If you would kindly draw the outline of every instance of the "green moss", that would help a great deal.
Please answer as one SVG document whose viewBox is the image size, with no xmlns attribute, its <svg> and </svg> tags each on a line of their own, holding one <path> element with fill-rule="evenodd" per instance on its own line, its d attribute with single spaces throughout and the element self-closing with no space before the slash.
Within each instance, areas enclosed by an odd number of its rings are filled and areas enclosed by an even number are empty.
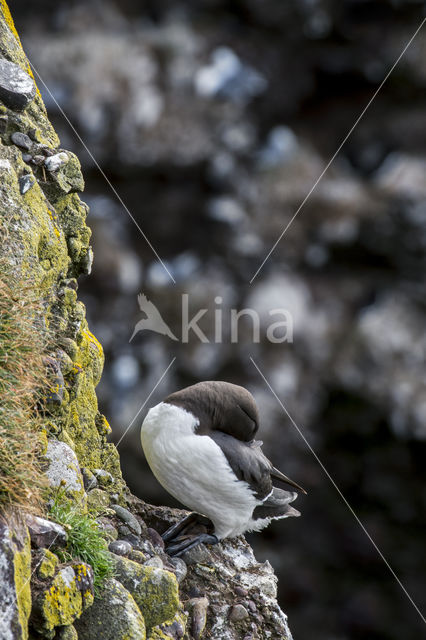
<svg viewBox="0 0 426 640">
<path fill-rule="evenodd" d="M 100 513 L 109 507 L 110 500 L 107 492 L 102 490 L 98 488 L 95 488 L 88 492 L 88 508 L 89 512 L 94 513 Z"/>
<path fill-rule="evenodd" d="M 181 607 L 179 599 L 178 584 L 174 574 L 165 570 L 139 564 L 124 557 L 114 556 L 117 578 L 132 595 L 143 615 L 148 632 L 153 627 L 173 618 L 179 612 Z"/>
</svg>

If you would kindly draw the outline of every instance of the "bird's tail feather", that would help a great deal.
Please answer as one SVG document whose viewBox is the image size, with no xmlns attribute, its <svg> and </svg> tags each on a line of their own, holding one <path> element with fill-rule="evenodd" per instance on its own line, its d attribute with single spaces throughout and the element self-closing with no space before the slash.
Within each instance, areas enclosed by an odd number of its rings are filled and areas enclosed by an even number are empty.
<svg viewBox="0 0 426 640">
<path fill-rule="evenodd" d="M 288 492 L 278 488 L 274 488 L 272 494 L 260 505 L 255 508 L 253 514 L 253 520 L 266 518 L 277 519 L 288 517 L 295 517 L 300 516 L 300 512 L 291 506 L 290 505 L 297 497 L 297 492 Z"/>
</svg>

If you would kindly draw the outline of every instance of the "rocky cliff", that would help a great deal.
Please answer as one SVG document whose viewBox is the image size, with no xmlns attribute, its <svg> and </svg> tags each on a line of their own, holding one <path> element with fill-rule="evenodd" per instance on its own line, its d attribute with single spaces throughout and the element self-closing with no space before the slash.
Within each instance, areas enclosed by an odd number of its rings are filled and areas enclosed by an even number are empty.
<svg viewBox="0 0 426 640">
<path fill-rule="evenodd" d="M 286 620 L 276 601 L 276 579 L 269 563 L 259 564 L 244 539 L 228 541 L 214 548 L 199 547 L 178 560 L 166 555 L 160 533 L 182 515 L 176 510 L 151 506 L 132 496 L 122 479 L 118 451 L 107 439 L 110 429 L 106 418 L 99 413 L 95 389 L 103 369 L 103 348 L 88 328 L 84 306 L 77 297 L 77 276 L 91 272 L 90 228 L 85 223 L 88 208 L 78 195 L 85 187 L 77 156 L 62 148 L 49 120 L 5 1 L 1 0 L 0 19 L 0 229 L 2 234 L 0 286 L 0 365 L 6 373 L 1 379 L 2 403 L 0 426 L 1 445 L 8 455 L 0 456 L 0 637 L 4 640 L 20 639 L 104 640 L 188 638 L 235 639 L 291 639 Z M 31 377 L 32 365 L 40 370 Z M 12 450 L 7 443 L 18 442 Z"/>
</svg>

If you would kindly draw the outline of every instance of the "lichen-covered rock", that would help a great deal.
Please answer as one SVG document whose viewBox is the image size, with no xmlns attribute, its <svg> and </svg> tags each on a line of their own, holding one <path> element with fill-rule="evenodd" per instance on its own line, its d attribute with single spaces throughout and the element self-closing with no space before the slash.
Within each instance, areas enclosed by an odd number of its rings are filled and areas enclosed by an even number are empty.
<svg viewBox="0 0 426 640">
<path fill-rule="evenodd" d="M 55 635 L 54 640 L 78 640 L 78 635 L 76 630 L 73 625 L 63 626 L 58 628 Z"/>
<path fill-rule="evenodd" d="M 45 454 L 50 463 L 46 473 L 52 488 L 57 488 L 62 487 L 68 496 L 72 497 L 81 508 L 86 505 L 87 496 L 84 490 L 84 486 L 79 464 L 77 457 L 73 450 L 66 443 L 55 440 L 50 440 Z"/>
<path fill-rule="evenodd" d="M 53 553 L 48 549 L 42 549 L 39 556 L 36 561 L 37 571 L 38 577 L 42 579 L 46 579 L 54 576 L 57 566 L 59 562 L 59 558 Z"/>
<path fill-rule="evenodd" d="M 100 597 L 95 599 L 94 603 L 75 623 L 79 640 L 145 640 L 146 636 L 144 619 L 131 594 L 121 583 L 114 579 L 109 579 L 105 583 Z"/>
<path fill-rule="evenodd" d="M 78 159 L 73 153 L 63 151 L 47 158 L 44 163 L 45 166 L 50 173 L 50 179 L 43 180 L 41 185 L 48 198 L 53 204 L 64 195 L 75 192 L 80 192 L 84 190 L 84 181 Z"/>
<path fill-rule="evenodd" d="M 95 488 L 88 492 L 87 497 L 87 501 L 88 509 L 94 513 L 98 513 L 105 510 L 109 505 L 110 500 L 107 492 L 99 488 Z"/>
<path fill-rule="evenodd" d="M 143 615 L 148 632 L 153 627 L 173 618 L 180 608 L 178 585 L 175 575 L 168 571 L 139 564 L 129 559 L 113 555 L 115 563 L 116 577 L 132 595 Z"/>
<path fill-rule="evenodd" d="M 32 78 L 16 64 L 3 59 L 0 59 L 0 98 L 6 106 L 13 110 L 20 111 L 26 108 L 36 95 L 36 89 L 35 84 Z"/>
<path fill-rule="evenodd" d="M 208 637 L 212 640 L 241 640 L 249 637 L 258 640 L 291 640 L 291 634 L 288 627 L 287 618 L 280 608 L 277 601 L 277 579 L 269 562 L 261 563 L 257 562 L 252 550 L 244 538 L 221 541 L 218 545 L 208 547 L 202 544 L 184 554 L 181 560 L 186 564 L 187 572 L 180 583 L 180 596 L 185 608 L 190 613 L 187 626 L 194 638 Z M 164 507 L 153 507 L 132 496 L 129 500 L 130 508 L 140 516 L 148 526 L 162 532 L 184 516 L 186 512 Z M 174 565 L 174 560 L 164 555 L 165 562 Z"/>
<path fill-rule="evenodd" d="M 71 565 L 67 565 L 60 569 L 48 586 L 38 585 L 34 588 L 37 593 L 34 601 L 31 622 L 32 627 L 39 633 L 51 639 L 55 636 L 55 627 L 73 624 L 81 615 L 83 611 L 93 603 L 93 576 L 91 567 L 83 563 L 75 563 Z"/>
<path fill-rule="evenodd" d="M 31 567 L 31 556 L 30 539 L 27 528 L 20 523 L 16 522 L 8 524 L 2 517 L 0 521 L 0 639 L 5 640 L 28 640 L 28 621 L 31 609 L 31 594 L 30 589 Z"/>
<path fill-rule="evenodd" d="M 186 628 L 186 615 L 182 613 L 177 613 L 173 619 L 156 626 L 152 629 L 149 636 L 149 640 L 178 640 L 184 637 Z"/>
<path fill-rule="evenodd" d="M 88 211 L 87 205 L 80 200 L 76 192 L 83 190 L 84 184 L 78 159 L 71 153 L 60 148 L 58 139 L 48 119 L 40 94 L 37 89 L 34 98 L 22 112 L 15 111 L 6 105 L 1 107 L 0 140 L 0 216 L 8 231 L 8 243 L 12 248 L 10 269 L 23 281 L 29 282 L 36 298 L 42 301 L 45 311 L 40 323 L 49 330 L 49 339 L 57 347 L 55 358 L 61 365 L 60 353 L 64 353 L 60 393 L 54 395 L 46 413 L 46 429 L 48 433 L 68 443 L 74 450 L 81 465 L 90 469 L 100 468 L 110 473 L 117 481 L 113 492 L 121 494 L 123 486 L 117 452 L 113 444 L 105 442 L 109 426 L 98 411 L 95 387 L 101 376 L 104 358 L 101 345 L 91 333 L 86 322 L 84 305 L 77 300 L 77 275 L 90 272 L 92 253 L 89 245 L 91 233 L 85 222 Z M 34 85 L 30 67 L 23 51 L 6 3 L 2 1 L 0 5 L 0 38 L 2 45 L 0 60 L 14 65 L 29 77 Z"/>
</svg>

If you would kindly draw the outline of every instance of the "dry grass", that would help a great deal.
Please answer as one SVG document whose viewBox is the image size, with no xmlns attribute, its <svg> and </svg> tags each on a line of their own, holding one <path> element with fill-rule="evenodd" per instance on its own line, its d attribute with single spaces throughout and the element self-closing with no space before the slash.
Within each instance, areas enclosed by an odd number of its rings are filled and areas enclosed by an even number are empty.
<svg viewBox="0 0 426 640">
<path fill-rule="evenodd" d="M 43 354 L 46 344 L 46 340 L 35 319 L 40 316 L 40 306 L 30 287 L 16 281 L 11 277 L 4 249 L 8 242 L 0 233 L 0 244 L 3 254 L 0 260 L 0 512 L 11 506 L 21 506 L 33 510 L 40 510 L 42 502 L 41 492 L 46 483 L 45 477 L 40 466 L 42 418 L 37 408 L 39 394 L 47 385 Z"/>
</svg>

